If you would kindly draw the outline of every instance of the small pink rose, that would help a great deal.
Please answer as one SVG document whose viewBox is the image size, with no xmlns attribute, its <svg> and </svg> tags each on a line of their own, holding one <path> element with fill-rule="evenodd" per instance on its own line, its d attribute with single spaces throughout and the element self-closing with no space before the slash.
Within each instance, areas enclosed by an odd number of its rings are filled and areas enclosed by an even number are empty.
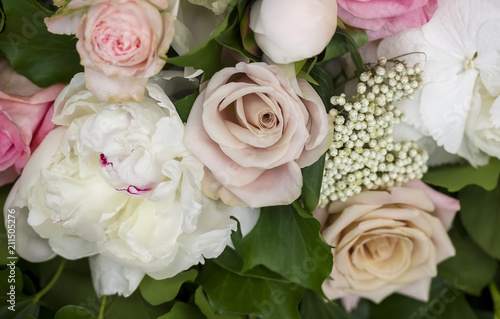
<svg viewBox="0 0 500 319">
<path fill-rule="evenodd" d="M 323 289 L 327 297 L 331 299 L 341 298 L 348 311 L 355 307 L 360 296 L 378 303 L 392 293 L 397 292 L 421 300 L 427 301 L 431 279 L 437 274 L 436 264 L 454 255 L 455 251 L 446 231 L 460 207 L 457 200 L 435 191 L 420 181 L 411 181 L 403 186 L 395 188 L 391 191 L 365 191 L 349 198 L 344 202 L 339 201 L 333 202 L 323 209 L 317 209 L 314 215 L 321 221 L 323 226 L 321 232 L 327 243 L 333 246 L 332 250 L 335 261 L 331 276 L 333 280 L 324 281 Z"/>
<path fill-rule="evenodd" d="M 236 67 L 226 68 L 216 73 L 201 92 L 193 106 L 186 127 L 185 144 L 206 166 L 212 172 L 206 175 L 202 185 L 204 193 L 213 198 L 220 198 L 227 203 L 237 205 L 242 202 L 252 207 L 257 207 L 289 204 L 299 196 L 302 184 L 301 168 L 313 164 L 326 150 L 332 141 L 331 123 L 321 98 L 305 80 L 299 79 L 300 96 L 294 91 L 288 78 L 276 67 L 261 63 L 238 63 Z"/>
<path fill-rule="evenodd" d="M 24 167 L 30 155 L 53 127 L 51 120 L 53 109 L 53 102 L 65 85 L 57 84 L 45 89 L 41 89 L 32 83 L 26 78 L 16 73 L 6 59 L 0 58 L 0 181 L 0 186 L 14 181 Z"/>
<path fill-rule="evenodd" d="M 429 21 L 437 9 L 437 0 L 341 0 L 337 0 L 338 8 L 338 16 L 347 24 L 355 27 L 364 29 L 367 31 L 370 41 L 385 37 L 389 35 L 403 31 L 407 29 L 420 27 Z"/>
<path fill-rule="evenodd" d="M 170 12 L 166 10 L 168 6 L 167 0 L 72 0 L 67 7 L 62 7 L 54 16 L 46 20 L 49 30 L 54 33 L 75 33 L 78 38 L 77 49 L 81 58 L 81 63 L 85 68 L 86 87 L 100 100 L 110 103 L 114 103 L 127 100 L 138 102 L 142 100 L 148 78 L 159 72 L 165 63 L 166 54 L 174 36 L 174 23 Z"/>
</svg>

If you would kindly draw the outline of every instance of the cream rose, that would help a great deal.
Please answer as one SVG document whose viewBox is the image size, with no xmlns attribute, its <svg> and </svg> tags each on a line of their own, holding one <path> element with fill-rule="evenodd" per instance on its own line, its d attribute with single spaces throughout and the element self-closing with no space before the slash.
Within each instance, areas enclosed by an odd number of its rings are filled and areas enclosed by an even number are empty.
<svg viewBox="0 0 500 319">
<path fill-rule="evenodd" d="M 322 52 L 330 41 L 335 32 L 337 24 L 337 0 L 257 0 L 252 5 L 250 15 L 250 27 L 254 33 L 256 43 L 274 63 L 285 64 L 309 58 Z"/>
<path fill-rule="evenodd" d="M 293 90 L 289 80 L 276 67 L 261 63 L 239 63 L 235 67 L 223 69 L 214 75 L 195 101 L 186 125 L 185 144 L 206 166 L 209 171 L 204 180 L 204 193 L 213 198 L 220 198 L 227 203 L 242 204 L 239 200 L 252 207 L 270 206 L 290 203 L 299 196 L 302 184 L 301 168 L 312 164 L 324 153 L 331 143 L 330 121 L 321 98 L 305 80 L 298 79 L 299 95 Z"/>
<path fill-rule="evenodd" d="M 330 204 L 325 211 L 317 211 L 315 215 L 324 224 L 322 233 L 327 243 L 333 246 L 334 266 L 331 275 L 333 280 L 324 281 L 323 290 L 329 299 L 343 298 L 349 308 L 353 307 L 352 296 L 364 297 L 377 303 L 394 292 L 398 292 L 422 300 L 427 300 L 431 278 L 437 275 L 436 264 L 455 254 L 454 248 L 446 232 L 459 208 L 458 200 L 449 197 L 435 191 L 419 181 L 412 181 L 403 187 L 394 188 L 391 192 L 383 191 L 366 191 L 351 197 L 346 202 L 337 201 Z"/>
<path fill-rule="evenodd" d="M 59 126 L 48 135 L 31 158 L 7 199 L 5 209 L 15 209 L 17 222 L 16 251 L 24 258 L 33 262 L 46 261 L 57 254 L 71 260 L 92 255 L 91 264 L 95 287 L 99 294 L 119 293 L 127 296 L 133 292 L 145 274 L 157 279 L 170 277 L 208 258 L 217 257 L 229 242 L 231 232 L 236 229 L 236 222 L 229 217 L 243 211 L 243 216 L 254 217 L 247 209 L 230 207 L 202 196 L 200 190 L 204 167 L 183 144 L 184 125 L 170 100 L 153 78 L 147 86 L 147 94 L 141 103 L 125 102 L 110 104 L 100 102 L 85 87 L 83 74 L 78 74 L 56 100 L 53 122 Z M 113 269 L 113 277 L 102 275 Z"/>
<path fill-rule="evenodd" d="M 81 58 L 81 63 L 85 68 L 85 78 L 87 87 L 99 100 L 114 103 L 126 100 L 138 102 L 142 99 L 148 78 L 159 72 L 165 63 L 166 54 L 174 36 L 174 23 L 171 14 L 167 9 L 169 5 L 167 0 L 146 1 L 142 0 L 94 0 L 90 1 L 74 0 L 61 10 L 63 12 L 46 21 L 50 31 L 56 33 L 74 33 L 74 26 L 78 25 L 75 32 L 78 38 L 77 49 Z"/>
</svg>

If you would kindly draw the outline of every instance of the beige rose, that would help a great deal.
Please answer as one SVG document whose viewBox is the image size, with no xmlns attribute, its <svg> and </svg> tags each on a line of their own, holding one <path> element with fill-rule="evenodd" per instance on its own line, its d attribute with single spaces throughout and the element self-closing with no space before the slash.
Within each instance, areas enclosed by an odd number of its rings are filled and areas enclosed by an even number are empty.
<svg viewBox="0 0 500 319">
<path fill-rule="evenodd" d="M 328 148 L 332 140 L 331 123 L 321 98 L 305 80 L 298 79 L 299 93 L 295 92 L 288 78 L 275 66 L 271 66 L 264 63 L 239 63 L 235 67 L 223 69 L 214 75 L 195 101 L 187 122 L 185 140 L 186 145 L 212 173 L 207 172 L 202 187 L 205 194 L 213 198 L 219 198 L 232 205 L 246 204 L 252 207 L 258 207 L 289 204 L 300 195 L 302 184 L 301 168 L 313 164 Z"/>
<path fill-rule="evenodd" d="M 450 223 L 459 207 L 457 200 L 434 191 L 419 181 L 413 181 L 409 186 L 394 188 L 391 192 L 383 191 L 366 191 L 350 198 L 345 202 L 337 201 L 332 203 L 322 212 L 316 212 L 315 216 L 324 222 L 322 234 L 327 242 L 333 246 L 334 266 L 331 274 L 332 280 L 324 281 L 323 288 L 326 295 L 329 299 L 343 298 L 343 302 L 349 304 L 347 308 L 354 307 L 352 296 L 364 297 L 378 303 L 394 291 L 421 300 L 427 300 L 431 278 L 437 275 L 436 264 L 454 255 L 455 251 L 445 229 Z"/>
</svg>

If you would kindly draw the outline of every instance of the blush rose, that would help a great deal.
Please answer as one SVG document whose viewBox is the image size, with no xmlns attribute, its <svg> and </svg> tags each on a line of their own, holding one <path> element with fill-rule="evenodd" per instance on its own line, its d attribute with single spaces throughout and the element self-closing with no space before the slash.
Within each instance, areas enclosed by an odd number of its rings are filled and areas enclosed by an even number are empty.
<svg viewBox="0 0 500 319">
<path fill-rule="evenodd" d="M 123 101 L 134 101 L 139 102 L 143 98 L 148 78 L 159 72 L 165 63 L 166 54 L 174 37 L 174 24 L 172 16 L 168 9 L 168 0 L 147 1 L 139 0 L 103 0 L 83 1 L 77 0 L 69 3 L 67 7 L 61 8 L 62 13 L 57 14 L 46 21 L 49 30 L 54 33 L 75 33 L 78 39 L 77 48 L 81 58 L 81 63 L 85 68 L 85 74 L 86 86 L 99 100 L 111 103 Z"/>
<path fill-rule="evenodd" d="M 301 168 L 313 164 L 326 150 L 332 141 L 331 123 L 321 98 L 305 80 L 298 78 L 299 95 L 293 90 L 289 80 L 276 66 L 271 66 L 264 63 L 238 63 L 236 67 L 226 68 L 216 73 L 201 92 L 194 104 L 187 122 L 185 140 L 186 146 L 208 167 L 202 186 L 205 194 L 213 198 L 221 198 L 224 202 L 234 205 L 244 204 L 255 207 L 289 204 L 299 196 L 302 184 Z"/>
<path fill-rule="evenodd" d="M 44 89 L 39 88 L 23 76 L 16 73 L 7 60 L 0 58 L 0 181 L 0 186 L 12 182 L 20 174 L 32 152 L 40 144 L 43 139 L 53 127 L 51 120 L 54 101 L 65 85 L 57 84 Z"/>
<path fill-rule="evenodd" d="M 337 0 L 338 8 L 338 16 L 346 23 L 352 26 L 366 30 L 370 41 L 385 37 L 411 28 L 416 28 L 422 26 L 430 20 L 437 9 L 437 0 L 406 0 L 402 1 L 398 0 Z"/>
<path fill-rule="evenodd" d="M 354 196 L 343 202 L 339 201 L 333 202 L 325 209 L 316 211 L 315 215 L 323 224 L 322 234 L 326 242 L 336 248 L 332 249 L 335 261 L 331 276 L 334 280 L 324 281 L 323 289 L 327 297 L 331 299 L 341 298 L 347 308 L 353 308 L 361 296 L 378 303 L 392 293 L 398 292 L 420 300 L 427 300 L 431 280 L 437 273 L 436 264 L 454 255 L 455 251 L 446 231 L 450 226 L 455 214 L 460 209 L 458 200 L 437 192 L 418 180 L 414 180 L 389 192 L 385 191 L 366 191 Z"/>
</svg>

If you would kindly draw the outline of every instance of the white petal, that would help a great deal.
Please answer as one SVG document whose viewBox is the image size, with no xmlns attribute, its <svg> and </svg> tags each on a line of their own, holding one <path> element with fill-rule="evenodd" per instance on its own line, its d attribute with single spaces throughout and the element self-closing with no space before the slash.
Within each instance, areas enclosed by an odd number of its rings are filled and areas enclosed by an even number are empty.
<svg viewBox="0 0 500 319">
<path fill-rule="evenodd" d="M 483 24 L 479 30 L 478 33 L 477 59 L 475 61 L 476 68 L 480 70 L 480 75 L 490 95 L 496 96 L 500 95 L 500 15 L 497 19 L 489 21 Z"/>
</svg>

